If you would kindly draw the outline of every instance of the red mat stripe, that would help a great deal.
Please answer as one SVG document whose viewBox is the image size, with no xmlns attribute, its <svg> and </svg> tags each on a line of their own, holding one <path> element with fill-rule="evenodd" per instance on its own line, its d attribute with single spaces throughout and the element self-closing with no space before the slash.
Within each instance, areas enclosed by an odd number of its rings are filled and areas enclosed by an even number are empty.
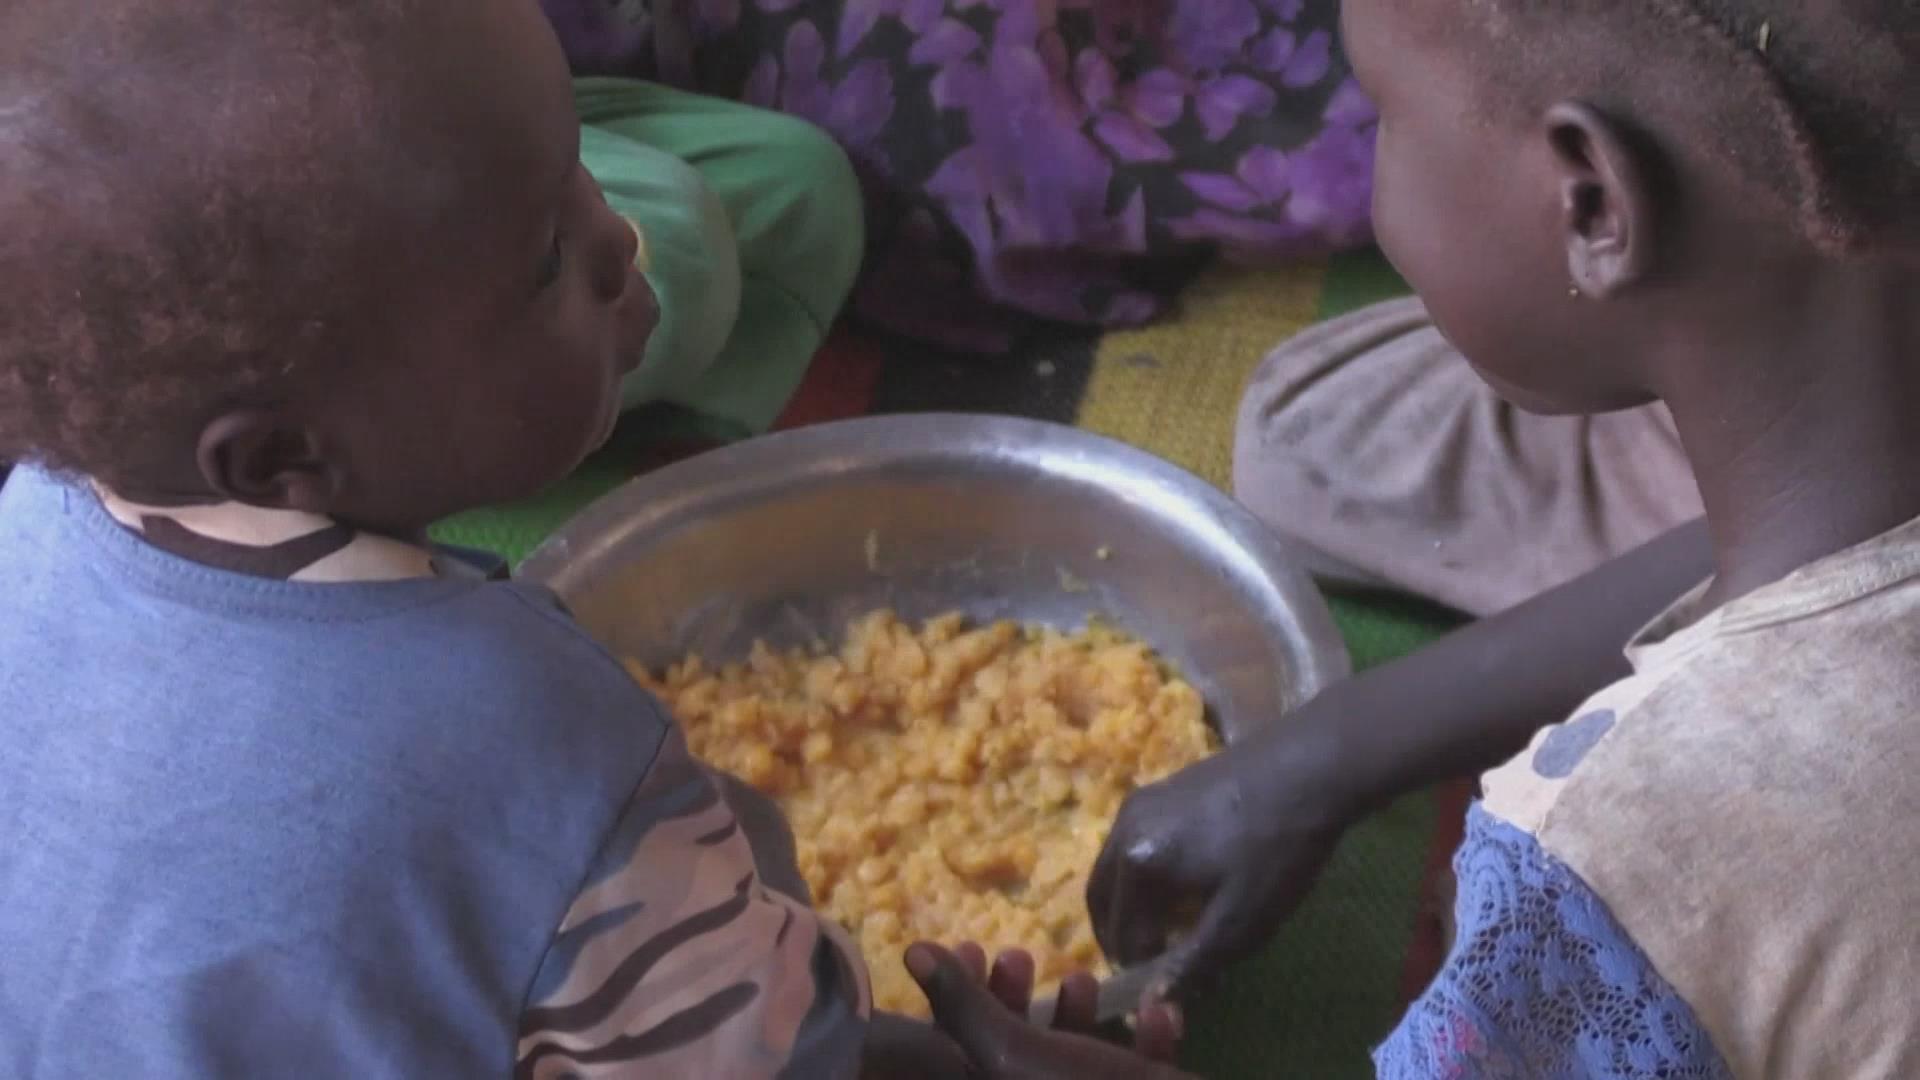
<svg viewBox="0 0 1920 1080">
<path fill-rule="evenodd" d="M 1400 984 L 1401 1006 L 1409 1005 L 1422 994 L 1444 962 L 1447 948 L 1447 921 L 1453 901 L 1452 857 L 1464 841 L 1466 814 L 1474 794 L 1475 784 L 1469 780 L 1437 788 L 1430 796 L 1435 804 L 1436 819 L 1417 900 L 1414 931 L 1402 969 Z"/>
</svg>

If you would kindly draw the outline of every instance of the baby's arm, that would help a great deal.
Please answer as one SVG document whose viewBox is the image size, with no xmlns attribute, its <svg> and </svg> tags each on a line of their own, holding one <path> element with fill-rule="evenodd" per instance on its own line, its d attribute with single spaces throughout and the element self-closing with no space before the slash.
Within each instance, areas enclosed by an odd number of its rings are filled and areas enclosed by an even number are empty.
<svg viewBox="0 0 1920 1080">
<path fill-rule="evenodd" d="M 693 759 L 678 729 L 669 730 L 654 763 L 638 786 L 553 940 L 522 1017 L 518 1051 L 521 1075 L 676 1078 L 791 1075 L 850 1078 L 858 1074 L 870 997 L 865 968 L 845 935 L 803 903 L 762 883 L 746 829 L 712 773 Z"/>
<path fill-rule="evenodd" d="M 798 869 L 795 843 L 790 824 L 781 810 L 770 798 L 731 774 L 716 770 L 709 770 L 735 814 L 751 848 L 754 862 L 762 883 L 809 908 L 813 902 L 809 887 Z"/>
<path fill-rule="evenodd" d="M 957 1048 L 930 1024 L 900 1015 L 875 1011 L 870 1019 L 862 1056 L 862 1077 L 868 1080 L 894 1080 L 905 1076 L 916 1080 L 961 1080 L 968 1075 L 968 1066 Z M 783 813 L 771 799 L 732 775 L 715 770 L 710 773 L 736 813 L 763 883 L 802 904 L 812 906 L 810 890 L 798 869 L 792 830 Z"/>
</svg>

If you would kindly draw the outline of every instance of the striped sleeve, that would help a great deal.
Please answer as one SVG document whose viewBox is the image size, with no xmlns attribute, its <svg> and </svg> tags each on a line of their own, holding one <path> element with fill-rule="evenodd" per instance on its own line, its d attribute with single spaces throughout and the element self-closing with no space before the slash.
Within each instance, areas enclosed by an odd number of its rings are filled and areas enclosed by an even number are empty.
<svg viewBox="0 0 1920 1080">
<path fill-rule="evenodd" d="M 539 971 L 519 1030 L 517 1077 L 541 1080 L 566 1077 L 733 1078 L 856 1077 L 871 997 L 864 969 L 845 934 L 813 911 L 761 884 L 745 834 L 714 780 L 690 755 L 678 730 L 672 731 L 566 916 Z"/>
</svg>

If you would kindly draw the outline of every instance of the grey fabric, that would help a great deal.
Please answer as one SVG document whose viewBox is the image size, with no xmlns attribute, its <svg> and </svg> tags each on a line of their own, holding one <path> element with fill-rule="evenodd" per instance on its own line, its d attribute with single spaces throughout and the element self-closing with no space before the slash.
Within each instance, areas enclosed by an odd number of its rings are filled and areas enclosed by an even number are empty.
<svg viewBox="0 0 1920 1080">
<path fill-rule="evenodd" d="M 1310 568 L 1338 582 L 1393 586 L 1479 616 L 1501 610 L 1573 578 L 1702 514 L 1700 498 L 1670 417 L 1663 405 L 1596 417 L 1539 417 L 1502 401 L 1435 329 L 1417 299 L 1379 304 L 1309 330 L 1276 349 L 1249 382 L 1235 434 L 1234 487 L 1236 496 L 1304 553 Z"/>
</svg>

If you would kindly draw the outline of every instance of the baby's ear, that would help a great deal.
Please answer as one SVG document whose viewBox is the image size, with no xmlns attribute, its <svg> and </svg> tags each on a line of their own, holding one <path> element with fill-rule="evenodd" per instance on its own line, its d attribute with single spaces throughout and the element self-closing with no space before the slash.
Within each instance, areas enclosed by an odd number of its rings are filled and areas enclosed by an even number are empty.
<svg viewBox="0 0 1920 1080">
<path fill-rule="evenodd" d="M 1652 162 L 1624 129 L 1594 108 L 1581 102 L 1564 102 L 1549 109 L 1543 118 L 1559 179 L 1562 234 L 1572 283 L 1582 294 L 1594 299 L 1610 298 L 1645 278 L 1653 266 L 1656 250 L 1656 193 L 1650 182 Z"/>
<path fill-rule="evenodd" d="M 342 485 L 342 471 L 326 457 L 315 431 L 272 410 L 246 409 L 220 415 L 203 429 L 197 447 L 197 463 L 205 483 L 225 499 L 249 505 L 330 515 Z"/>
</svg>

